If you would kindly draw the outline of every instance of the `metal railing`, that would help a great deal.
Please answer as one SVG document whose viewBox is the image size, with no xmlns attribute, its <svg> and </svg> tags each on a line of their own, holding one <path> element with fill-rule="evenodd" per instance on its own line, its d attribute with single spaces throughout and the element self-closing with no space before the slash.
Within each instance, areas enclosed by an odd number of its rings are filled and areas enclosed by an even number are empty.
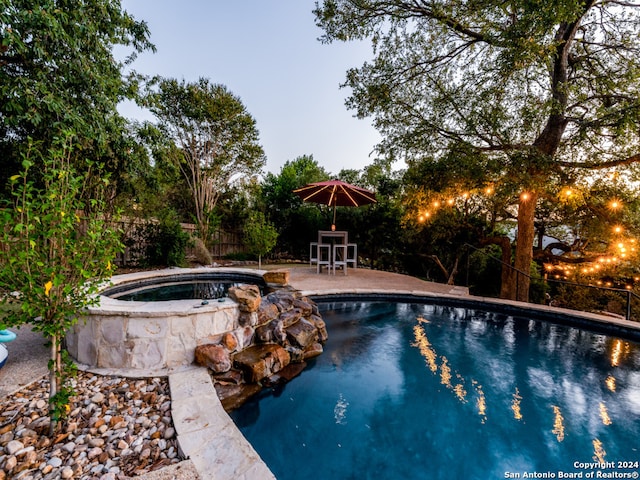
<svg viewBox="0 0 640 480">
<path fill-rule="evenodd" d="M 600 292 L 609 292 L 618 295 L 623 294 L 625 306 L 624 311 L 624 316 L 626 320 L 635 320 L 633 313 L 632 305 L 634 300 L 640 305 L 640 296 L 631 290 L 608 287 L 604 287 L 573 282 L 562 280 L 550 279 L 545 277 L 543 280 L 546 284 L 553 283 L 565 286 L 571 288 L 585 288 Z M 466 286 L 469 287 L 469 274 L 470 270 L 469 261 L 469 251 L 472 250 L 479 253 L 487 258 L 500 264 L 504 267 L 508 268 L 515 272 L 516 286 L 516 293 L 519 289 L 519 279 L 521 275 L 529 278 L 530 282 L 534 279 L 530 274 L 522 271 L 494 256 L 472 245 L 467 243 L 463 245 L 467 248 L 467 257 Z"/>
</svg>

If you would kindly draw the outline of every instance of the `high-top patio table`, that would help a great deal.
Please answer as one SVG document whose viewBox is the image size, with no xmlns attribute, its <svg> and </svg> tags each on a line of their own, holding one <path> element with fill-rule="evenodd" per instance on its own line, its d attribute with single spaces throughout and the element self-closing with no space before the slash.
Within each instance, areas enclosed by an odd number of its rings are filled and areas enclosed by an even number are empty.
<svg viewBox="0 0 640 480">
<path fill-rule="evenodd" d="M 318 241 L 310 243 L 310 263 L 317 263 L 317 272 L 319 274 L 323 266 L 327 267 L 329 274 L 333 270 L 334 275 L 336 266 L 341 266 L 346 274 L 348 260 L 355 264 L 353 260 L 347 258 L 348 245 L 357 249 L 354 244 L 348 244 L 348 231 L 320 230 L 318 233 Z"/>
<path fill-rule="evenodd" d="M 321 229 L 318 233 L 318 244 L 325 243 L 333 243 L 348 244 L 348 231 L 334 231 L 330 230 L 326 231 Z M 325 238 L 332 239 L 328 242 L 324 241 Z"/>
</svg>

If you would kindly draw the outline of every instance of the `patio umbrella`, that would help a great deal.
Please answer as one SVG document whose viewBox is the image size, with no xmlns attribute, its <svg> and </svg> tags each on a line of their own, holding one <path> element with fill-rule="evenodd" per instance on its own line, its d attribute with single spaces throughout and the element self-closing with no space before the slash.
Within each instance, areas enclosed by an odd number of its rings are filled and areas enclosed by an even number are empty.
<svg viewBox="0 0 640 480">
<path fill-rule="evenodd" d="M 377 202 L 374 193 L 366 189 L 338 180 L 329 180 L 331 181 L 315 182 L 292 191 L 297 195 L 305 202 L 311 202 L 333 206 L 334 209 L 332 229 L 335 229 L 336 206 L 352 206 L 356 207 Z"/>
</svg>

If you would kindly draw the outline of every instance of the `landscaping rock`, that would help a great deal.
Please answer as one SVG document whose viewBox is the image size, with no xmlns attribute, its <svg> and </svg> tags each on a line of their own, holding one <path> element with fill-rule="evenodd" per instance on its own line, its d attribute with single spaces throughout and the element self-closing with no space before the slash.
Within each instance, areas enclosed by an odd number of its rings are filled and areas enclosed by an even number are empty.
<svg viewBox="0 0 640 480">
<path fill-rule="evenodd" d="M 274 270 L 266 272 L 263 276 L 263 278 L 267 284 L 272 284 L 281 286 L 285 286 L 289 284 L 290 272 L 288 269 L 277 269 L 279 270 Z"/>
<path fill-rule="evenodd" d="M 242 370 L 246 381 L 250 383 L 256 383 L 265 378 L 279 371 L 290 363 L 290 355 L 284 348 L 276 344 L 265 344 L 263 345 L 255 345 L 244 350 L 236 354 L 234 358 L 234 363 L 236 367 Z"/>
<path fill-rule="evenodd" d="M 321 355 L 323 352 L 323 346 L 319 343 L 315 343 L 309 347 L 307 347 L 304 351 L 303 359 L 308 360 L 317 356 Z"/>
<path fill-rule="evenodd" d="M 229 352 L 234 352 L 238 347 L 238 341 L 236 337 L 233 333 L 229 332 L 228 332 L 223 335 L 223 337 L 221 343 Z"/>
<path fill-rule="evenodd" d="M 71 382 L 76 394 L 70 400 L 70 409 L 68 421 L 60 423 L 56 435 L 48 437 L 49 424 L 47 395 L 49 390 L 48 382 L 45 378 L 7 397 L 0 399 L 0 424 L 15 434 L 13 439 L 3 433 L 0 442 L 0 479 L 49 480 L 64 478 L 97 479 L 113 473 L 116 480 L 139 476 L 166 465 L 176 464 L 181 460 L 171 417 L 171 402 L 167 379 L 151 378 L 138 380 L 96 375 L 80 371 Z"/>
<path fill-rule="evenodd" d="M 258 325 L 264 325 L 277 318 L 280 312 L 280 311 L 276 305 L 268 301 L 262 301 L 262 302 L 257 313 L 258 317 Z"/>
<path fill-rule="evenodd" d="M 247 400 L 262 390 L 262 386 L 258 384 L 225 385 L 220 384 L 215 384 L 214 386 L 218 396 L 225 411 L 229 412 L 238 408 L 244 404 Z"/>
<path fill-rule="evenodd" d="M 256 312 L 260 306 L 262 298 L 261 297 L 259 287 L 255 285 L 241 285 L 243 286 L 231 287 L 228 292 L 230 298 L 240 305 L 238 306 L 242 312 Z"/>
<path fill-rule="evenodd" d="M 195 352 L 195 361 L 197 365 L 205 366 L 214 372 L 218 373 L 230 371 L 232 364 L 229 352 L 224 346 L 208 344 L 206 345 L 201 345 L 196 347 Z"/>
<path fill-rule="evenodd" d="M 286 329 L 287 338 L 291 341 L 291 343 L 303 349 L 317 342 L 319 335 L 318 330 L 314 324 L 305 319 L 300 319 L 300 320 Z"/>
<path fill-rule="evenodd" d="M 277 373 L 267 378 L 263 383 L 268 386 L 280 385 L 290 381 L 297 376 L 306 368 L 307 364 L 304 362 L 297 363 L 291 363 L 286 367 L 281 370 Z"/>
<path fill-rule="evenodd" d="M 284 329 L 288 328 L 298 322 L 302 317 L 302 310 L 298 308 L 294 308 L 294 309 L 287 311 L 281 313 L 279 317 L 279 321 L 282 322 Z"/>
</svg>

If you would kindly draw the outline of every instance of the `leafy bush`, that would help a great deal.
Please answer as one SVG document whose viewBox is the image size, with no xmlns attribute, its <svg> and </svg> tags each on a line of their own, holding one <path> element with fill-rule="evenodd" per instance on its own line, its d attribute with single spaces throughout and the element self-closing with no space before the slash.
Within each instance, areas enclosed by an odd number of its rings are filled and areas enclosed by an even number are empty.
<svg viewBox="0 0 640 480">
<path fill-rule="evenodd" d="M 3 246 L 0 257 L 0 292 L 17 292 L 17 296 L 3 295 L 2 302 L 10 302 L 0 315 L 0 328 L 32 322 L 35 331 L 42 332 L 51 342 L 49 412 L 51 418 L 50 433 L 54 432 L 59 420 L 65 417 L 70 396 L 74 394 L 70 379 L 76 369 L 63 347 L 63 340 L 68 329 L 77 322 L 79 312 L 98 301 L 95 295 L 101 283 L 112 274 L 112 261 L 122 249 L 118 233 L 107 220 L 105 214 L 104 189 L 95 189 L 90 200 L 86 200 L 86 175 L 79 173 L 70 165 L 74 147 L 71 134 L 60 141 L 60 145 L 45 152 L 40 151 L 37 144 L 31 144 L 32 149 L 23 159 L 23 171 L 10 178 L 11 198 L 4 200 L 0 206 L 0 242 Z M 108 179 L 100 176 L 99 166 L 88 160 L 85 164 L 86 171 L 93 173 L 99 181 L 98 185 L 108 186 Z"/>
<path fill-rule="evenodd" d="M 176 214 L 173 210 L 166 210 L 160 214 L 157 223 L 149 223 L 145 228 L 143 233 L 145 253 L 143 263 L 148 266 L 182 266 L 186 265 L 186 248 L 191 245 L 192 240 L 188 233 L 183 230 Z"/>
</svg>

